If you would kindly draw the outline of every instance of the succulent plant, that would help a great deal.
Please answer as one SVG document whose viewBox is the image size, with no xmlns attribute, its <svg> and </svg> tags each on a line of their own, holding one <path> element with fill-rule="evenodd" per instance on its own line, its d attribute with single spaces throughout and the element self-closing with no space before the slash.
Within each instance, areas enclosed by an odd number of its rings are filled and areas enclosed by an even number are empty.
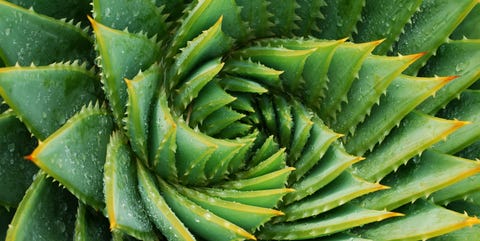
<svg viewBox="0 0 480 241">
<path fill-rule="evenodd" d="M 0 0 L 0 97 L 0 195 L 0 237 L 9 240 L 301 240 L 474 240 L 479 237 L 480 191 L 480 60 L 480 5 L 477 0 L 310 0 L 255 1 L 243 0 L 204 0 L 192 1 L 132 0 L 54 1 Z"/>
</svg>

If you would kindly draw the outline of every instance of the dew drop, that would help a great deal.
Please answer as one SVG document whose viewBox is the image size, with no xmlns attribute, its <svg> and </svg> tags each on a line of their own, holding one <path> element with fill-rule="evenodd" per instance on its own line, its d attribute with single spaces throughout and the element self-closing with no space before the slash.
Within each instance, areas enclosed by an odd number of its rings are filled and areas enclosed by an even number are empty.
<svg viewBox="0 0 480 241">
<path fill-rule="evenodd" d="M 462 72 L 465 68 L 465 63 L 461 62 L 462 63 L 458 63 L 455 68 L 455 70 L 457 73 Z"/>
<path fill-rule="evenodd" d="M 15 143 L 10 143 L 8 146 L 9 153 L 10 152 L 14 152 L 15 148 Z"/>
</svg>

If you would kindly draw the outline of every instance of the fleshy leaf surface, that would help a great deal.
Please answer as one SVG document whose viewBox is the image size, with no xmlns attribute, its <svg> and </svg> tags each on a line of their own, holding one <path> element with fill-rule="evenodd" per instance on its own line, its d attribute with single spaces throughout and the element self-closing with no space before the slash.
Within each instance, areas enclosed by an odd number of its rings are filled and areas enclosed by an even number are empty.
<svg viewBox="0 0 480 241">
<path fill-rule="evenodd" d="M 102 209 L 104 205 L 103 182 L 103 167 L 105 162 L 107 145 L 113 128 L 112 118 L 105 109 L 105 107 L 91 106 L 86 107 L 73 117 L 63 126 L 41 143 L 27 158 L 31 160 L 49 175 L 53 177 L 80 199 L 96 209 Z"/>
</svg>

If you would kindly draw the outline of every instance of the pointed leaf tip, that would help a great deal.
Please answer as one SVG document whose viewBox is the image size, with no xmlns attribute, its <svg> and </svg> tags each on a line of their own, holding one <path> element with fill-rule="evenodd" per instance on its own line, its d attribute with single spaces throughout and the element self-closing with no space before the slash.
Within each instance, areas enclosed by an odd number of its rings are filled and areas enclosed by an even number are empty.
<svg viewBox="0 0 480 241">
<path fill-rule="evenodd" d="M 466 225 L 464 226 L 472 227 L 473 225 L 480 224 L 480 219 L 476 217 L 472 217 L 468 218 L 466 221 L 465 219 L 465 223 Z"/>
</svg>

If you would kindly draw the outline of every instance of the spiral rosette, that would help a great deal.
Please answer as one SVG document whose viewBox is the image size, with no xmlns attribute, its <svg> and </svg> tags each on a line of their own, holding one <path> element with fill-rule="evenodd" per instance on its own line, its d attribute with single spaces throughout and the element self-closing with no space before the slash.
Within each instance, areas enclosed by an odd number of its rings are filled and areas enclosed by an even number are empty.
<svg viewBox="0 0 480 241">
<path fill-rule="evenodd" d="M 54 240 L 108 240 L 161 240 L 291 240 L 320 238 L 324 240 L 416 240 L 478 234 L 478 227 L 462 229 L 480 221 L 447 204 L 467 195 L 478 202 L 480 164 L 470 159 L 479 158 L 475 148 L 480 137 L 480 109 L 470 107 L 480 104 L 480 91 L 468 89 L 480 76 L 480 41 L 468 24 L 478 18 L 478 1 L 394 1 L 403 8 L 388 19 L 390 7 L 380 1 L 285 1 L 280 4 L 274 1 L 206 0 L 185 3 L 181 1 L 127 1 L 93 0 L 93 16 L 88 18 L 93 31 L 0 1 L 0 28 L 11 27 L 11 34 L 28 44 L 31 38 L 20 39 L 38 28 L 48 33 L 36 33 L 34 45 L 42 42 L 41 54 L 19 55 L 32 50 L 10 43 L 0 43 L 0 54 L 6 67 L 0 69 L 0 94 L 11 109 L 0 115 L 0 126 L 12 126 L 32 146 L 31 133 L 38 141 L 37 148 L 16 151 L 16 155 L 24 155 L 41 169 L 22 201 L 0 202 L 18 208 L 8 231 L 7 240 L 23 240 L 44 235 Z M 62 235 L 40 228 L 45 221 L 63 223 Z M 474 38 L 444 41 L 447 36 L 470 35 Z M 62 43 L 72 44 L 52 52 L 45 50 Z M 423 35 L 438 26 L 435 36 Z M 52 178 L 67 190 L 51 184 Z M 57 211 L 50 201 L 65 208 Z M 14 28 L 13 22 L 23 21 L 23 25 Z M 41 211 L 32 210 L 33 205 L 41 205 Z M 0 132 L 5 136 L 10 132 L 3 127 Z M 174 10 L 184 6 L 184 13 Z M 449 12 L 447 22 L 442 16 Z M 452 101 L 460 93 L 461 99 Z M 416 25 L 407 23 L 412 18 Z M 445 24 L 435 25 L 441 19 Z"/>
</svg>

